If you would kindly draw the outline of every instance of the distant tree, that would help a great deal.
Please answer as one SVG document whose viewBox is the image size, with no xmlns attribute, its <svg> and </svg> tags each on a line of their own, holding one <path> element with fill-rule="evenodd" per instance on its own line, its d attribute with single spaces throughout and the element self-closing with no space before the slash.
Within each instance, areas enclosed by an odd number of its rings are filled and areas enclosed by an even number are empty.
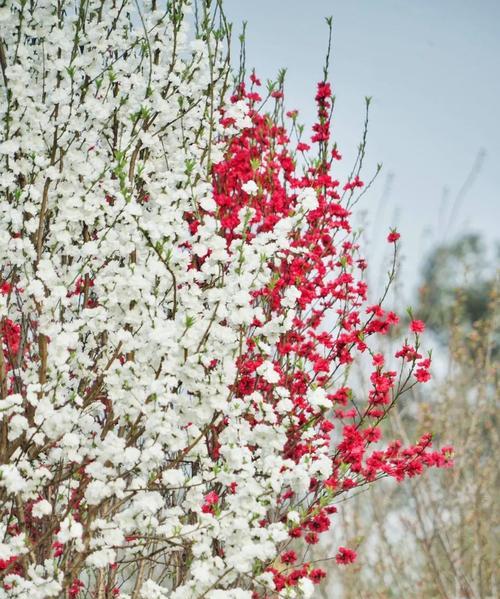
<svg viewBox="0 0 500 599">
<path fill-rule="evenodd" d="M 495 265 L 488 256 L 487 247 L 480 235 L 473 233 L 468 233 L 451 242 L 445 242 L 432 249 L 424 263 L 422 270 L 422 281 L 419 292 L 418 314 L 435 333 L 444 341 L 448 341 L 453 321 L 472 326 L 479 321 L 490 317 L 494 308 L 493 296 L 498 283 Z M 495 260 L 498 264 L 499 250 L 497 246 Z"/>
</svg>

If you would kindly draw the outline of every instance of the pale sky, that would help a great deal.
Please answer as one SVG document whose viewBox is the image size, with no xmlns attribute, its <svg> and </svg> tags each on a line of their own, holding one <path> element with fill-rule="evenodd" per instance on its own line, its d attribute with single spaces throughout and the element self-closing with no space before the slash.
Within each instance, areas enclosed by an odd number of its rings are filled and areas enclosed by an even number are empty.
<svg viewBox="0 0 500 599">
<path fill-rule="evenodd" d="M 377 274 L 386 247 L 385 238 L 390 225 L 396 225 L 402 234 L 404 261 L 405 292 L 411 296 L 423 255 L 434 241 L 452 237 L 461 231 L 480 231 L 491 243 L 499 237 L 500 207 L 499 179 L 500 175 L 500 0 L 247 0 L 225 0 L 226 13 L 235 26 L 235 37 L 239 33 L 242 20 L 247 20 L 247 66 L 254 67 L 262 79 L 274 78 L 279 68 L 287 67 L 286 99 L 288 108 L 299 108 L 303 122 L 309 125 L 313 122 L 315 84 L 320 80 L 327 39 L 326 16 L 333 16 L 333 59 L 331 75 L 336 101 L 334 136 L 345 159 L 338 175 L 345 175 L 355 154 L 362 130 L 365 96 L 373 96 L 368 140 L 365 181 L 380 161 L 384 165 L 376 185 L 355 209 L 366 213 L 366 233 L 369 239 L 368 258 L 373 257 Z M 485 153 L 477 175 L 461 196 L 457 197 L 481 151 Z"/>
</svg>

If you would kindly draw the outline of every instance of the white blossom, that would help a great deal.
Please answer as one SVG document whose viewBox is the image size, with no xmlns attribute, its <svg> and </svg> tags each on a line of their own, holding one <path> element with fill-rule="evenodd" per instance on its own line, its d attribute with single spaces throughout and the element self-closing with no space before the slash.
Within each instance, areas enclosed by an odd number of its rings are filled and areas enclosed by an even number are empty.
<svg viewBox="0 0 500 599">
<path fill-rule="evenodd" d="M 279 373 L 275 369 L 273 364 L 269 361 L 265 361 L 257 368 L 257 372 L 268 382 L 273 384 L 279 382 L 280 378 Z"/>
<path fill-rule="evenodd" d="M 73 516 L 68 516 L 62 521 L 60 529 L 57 535 L 58 540 L 63 544 L 75 539 L 77 540 L 81 539 L 83 532 L 83 528 L 81 523 L 74 520 Z"/>
<path fill-rule="evenodd" d="M 47 500 L 43 499 L 38 501 L 33 505 L 32 512 L 33 517 L 37 518 L 41 518 L 52 513 L 52 506 Z"/>
<path fill-rule="evenodd" d="M 250 195 L 255 195 L 258 191 L 258 185 L 252 180 L 248 181 L 242 185 L 242 190 Z"/>
<path fill-rule="evenodd" d="M 299 204 L 301 205 L 304 210 L 312 210 L 316 209 L 319 205 L 316 192 L 313 188 L 308 187 L 303 189 L 302 189 L 298 197 Z"/>
</svg>

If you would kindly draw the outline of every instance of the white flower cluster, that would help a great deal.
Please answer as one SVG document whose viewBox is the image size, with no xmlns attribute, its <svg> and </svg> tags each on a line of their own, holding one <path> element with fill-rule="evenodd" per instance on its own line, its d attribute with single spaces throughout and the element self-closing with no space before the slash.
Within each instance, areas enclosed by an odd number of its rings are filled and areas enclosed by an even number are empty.
<svg viewBox="0 0 500 599">
<path fill-rule="evenodd" d="M 281 521 L 262 528 L 283 489 L 307 490 L 311 466 L 281 458 L 286 429 L 271 418 L 253 428 L 245 417 L 242 402 L 232 396 L 242 328 L 263 315 L 259 306 L 251 307 L 250 292 L 265 286 L 272 276 L 265 259 L 282 253 L 296 217 L 281 220 L 272 233 L 256 234 L 249 243 L 235 240 L 229 248 L 218 231 L 209 168 L 223 156 L 217 110 L 224 102 L 226 65 L 220 34 L 205 30 L 198 40 L 189 32 L 190 6 L 183 0 L 174 3 L 88 0 L 72 4 L 58 0 L 39 0 L 35 3 L 8 2 L 0 11 L 2 137 L 0 141 L 0 276 L 12 283 L 12 292 L 1 297 L 1 315 L 20 325 L 21 347 L 5 384 L 0 414 L 3 424 L 0 473 L 1 519 L 0 561 L 18 557 L 7 573 L 0 597 L 58 598 L 78 581 L 101 598 L 104 586 L 119 587 L 122 598 L 217 599 L 251 599 L 251 585 L 273 586 L 269 574 L 260 574 L 257 566 L 272 562 L 289 531 Z M 261 333 L 270 346 L 291 325 L 289 318 L 268 322 Z M 217 510 L 202 510 L 208 492 L 234 486 Z M 234 130 L 250 124 L 243 104 L 230 106 Z M 269 360 L 258 369 L 268 383 L 278 386 L 280 377 Z M 209 441 L 217 436 L 221 454 L 215 466 Z M 193 234 L 185 214 L 196 214 L 200 224 Z M 290 399 L 276 387 L 281 409 L 289 409 Z M 304 192 L 304 209 L 314 209 L 316 200 Z M 249 180 L 243 190 L 256 195 L 257 185 Z M 298 295 L 291 289 L 286 299 L 291 308 Z M 314 404 L 324 406 L 324 396 L 315 391 Z M 309 593 L 303 584 L 288 594 Z"/>
</svg>

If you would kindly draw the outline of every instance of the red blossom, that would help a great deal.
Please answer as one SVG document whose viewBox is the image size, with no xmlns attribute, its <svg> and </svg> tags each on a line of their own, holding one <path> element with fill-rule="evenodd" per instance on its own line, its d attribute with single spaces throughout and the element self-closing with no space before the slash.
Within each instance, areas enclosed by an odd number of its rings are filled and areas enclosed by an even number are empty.
<svg viewBox="0 0 500 599">
<path fill-rule="evenodd" d="M 280 560 L 285 564 L 291 564 L 297 561 L 297 555 L 295 551 L 291 550 L 282 554 Z"/>
<path fill-rule="evenodd" d="M 425 324 L 423 321 L 419 320 L 412 320 L 410 324 L 410 330 L 415 333 L 423 333 L 425 329 Z"/>
<path fill-rule="evenodd" d="M 326 576 L 326 572 L 324 570 L 317 568 L 318 569 L 314 569 L 309 572 L 309 577 L 311 581 L 315 584 L 319 584 Z"/>
<path fill-rule="evenodd" d="M 349 564 L 354 562 L 357 558 L 357 554 L 354 550 L 344 547 L 339 547 L 338 551 L 335 557 L 337 563 L 343 565 Z"/>
</svg>

